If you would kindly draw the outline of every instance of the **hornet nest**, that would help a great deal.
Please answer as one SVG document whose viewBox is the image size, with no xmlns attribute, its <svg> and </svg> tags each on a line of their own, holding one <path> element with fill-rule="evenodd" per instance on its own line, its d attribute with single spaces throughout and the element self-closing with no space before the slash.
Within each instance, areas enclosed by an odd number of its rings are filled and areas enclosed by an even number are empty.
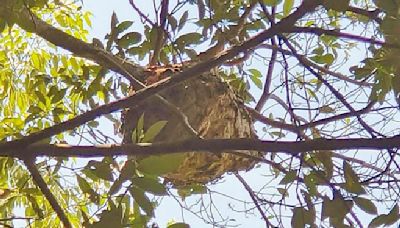
<svg viewBox="0 0 400 228">
<path fill-rule="evenodd" d="M 171 88 L 165 90 L 159 94 L 178 109 L 186 116 L 189 123 L 199 136 L 206 139 L 223 138 L 255 138 L 252 119 L 243 106 L 243 102 L 235 93 L 232 88 L 211 70 L 193 78 L 187 80 Z M 255 160 L 247 157 L 226 153 L 187 152 L 180 166 L 174 171 L 163 176 L 165 180 L 176 186 L 184 186 L 192 184 L 205 184 L 217 180 L 225 173 L 251 169 L 255 165 Z M 125 111 L 122 122 L 123 143 L 132 143 L 132 133 L 136 126 L 139 118 L 144 112 L 144 130 L 159 120 L 168 120 L 167 124 L 154 139 L 153 143 L 166 142 L 188 139 L 195 136 L 178 116 L 172 112 L 170 107 L 163 105 L 153 96 L 136 106 Z M 147 86 L 170 74 L 189 66 L 175 65 L 147 69 L 154 74 L 146 79 Z M 259 157 L 258 153 L 254 151 L 244 151 L 244 153 Z"/>
</svg>

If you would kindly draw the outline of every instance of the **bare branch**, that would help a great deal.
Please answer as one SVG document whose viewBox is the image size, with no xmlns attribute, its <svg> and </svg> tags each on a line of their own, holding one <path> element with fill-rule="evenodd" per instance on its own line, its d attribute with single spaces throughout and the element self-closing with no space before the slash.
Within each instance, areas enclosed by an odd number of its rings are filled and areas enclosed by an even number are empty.
<svg viewBox="0 0 400 228">
<path fill-rule="evenodd" d="M 262 209 L 258 201 L 258 198 L 254 192 L 242 176 L 241 176 L 237 173 L 235 173 L 236 178 L 240 181 L 246 190 L 249 194 L 256 207 L 266 224 L 266 226 L 267 228 L 272 227 L 274 227 L 270 222 L 269 220 Z"/>
<path fill-rule="evenodd" d="M 385 41 L 377 40 L 373 38 L 369 38 L 358 35 L 337 31 L 339 30 L 330 30 L 324 29 L 317 27 L 293 27 L 290 32 L 297 33 L 309 33 L 314 34 L 319 36 L 323 35 L 327 35 L 334 36 L 340 38 L 344 38 L 367 43 L 379 45 L 398 49 L 400 48 L 398 45 L 394 44 L 386 43 Z"/>
<path fill-rule="evenodd" d="M 332 76 L 344 81 L 360 86 L 369 87 L 373 86 L 373 83 L 369 83 L 364 81 L 358 81 L 349 77 L 349 76 L 345 75 L 341 73 L 330 70 L 311 61 L 304 55 L 302 55 L 298 54 L 298 57 L 302 59 L 306 64 L 324 73 Z M 277 50 L 283 54 L 286 55 L 295 55 L 290 51 L 282 48 L 277 46 L 277 45 L 266 44 L 262 44 L 257 47 L 258 48 L 264 48 L 273 50 Z"/>
</svg>

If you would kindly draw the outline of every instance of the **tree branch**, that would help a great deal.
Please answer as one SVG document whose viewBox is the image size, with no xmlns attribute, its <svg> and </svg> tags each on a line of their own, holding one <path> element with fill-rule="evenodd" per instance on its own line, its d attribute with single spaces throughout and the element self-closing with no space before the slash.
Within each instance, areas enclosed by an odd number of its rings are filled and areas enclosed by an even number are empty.
<svg viewBox="0 0 400 228">
<path fill-rule="evenodd" d="M 265 221 L 266 225 L 267 228 L 272 227 L 274 227 L 269 220 L 262 209 L 261 206 L 258 201 L 259 201 L 257 196 L 249 185 L 242 176 L 241 176 L 237 173 L 235 173 L 236 178 L 240 181 L 246 190 L 249 194 L 250 198 L 251 198 L 264 221 Z"/>
<path fill-rule="evenodd" d="M 328 88 L 343 105 L 353 113 L 357 112 L 347 101 L 343 95 L 337 90 L 325 79 L 305 62 L 303 60 L 299 54 L 297 54 L 296 50 L 286 37 L 285 38 L 283 35 L 279 35 L 297 59 L 304 67 L 306 69 L 312 74 Z M 361 116 L 356 114 L 356 119 L 357 117 L 358 121 L 364 128 L 372 137 L 376 137 L 375 133 L 376 134 L 380 135 L 362 119 Z"/>
<path fill-rule="evenodd" d="M 359 86 L 370 87 L 374 85 L 375 84 L 363 81 L 358 81 L 349 77 L 349 76 L 345 75 L 341 73 L 330 70 L 313 62 L 310 60 L 304 55 L 297 54 L 299 58 L 301 58 L 306 63 L 310 66 L 326 74 L 330 75 L 339 79 Z M 285 55 L 289 55 L 293 56 L 294 54 L 290 51 L 277 46 L 277 45 L 266 44 L 262 44 L 257 47 L 258 48 L 264 48 L 273 50 L 277 50 L 283 54 Z"/>
<path fill-rule="evenodd" d="M 27 157 L 25 153 L 24 154 L 24 159 L 22 159 L 24 162 L 34 181 L 37 185 L 45 197 L 48 201 L 62 223 L 64 227 L 64 228 L 68 228 L 72 227 L 72 226 L 64 211 L 58 203 L 55 197 L 50 190 L 47 185 L 37 168 L 34 161 L 35 159 L 29 155 L 27 159 Z"/>
<path fill-rule="evenodd" d="M 264 152 L 279 152 L 294 155 L 317 150 L 321 151 L 336 150 L 363 149 L 376 150 L 398 148 L 400 147 L 400 135 L 387 138 L 380 138 L 334 139 L 326 139 L 322 138 L 304 141 L 263 141 L 255 139 L 194 139 L 164 143 L 126 144 L 122 145 L 116 144 L 111 144 L 92 146 L 73 146 L 66 144 L 34 144 L 27 147 L 22 151 L 16 151 L 0 150 L 0 156 L 14 157 L 33 156 L 70 157 L 90 157 L 107 156 L 130 155 L 160 155 L 193 151 L 202 152 L 206 151 L 216 153 L 238 153 L 232 151 L 241 150 L 252 150 Z"/>
<path fill-rule="evenodd" d="M 377 9 L 370 11 L 363 9 L 355 7 L 350 6 L 347 10 L 348 11 L 365 16 L 371 19 L 376 21 L 378 23 L 382 23 L 382 19 L 380 17 L 379 19 L 379 14 L 383 12 L 381 11 L 383 10 Z"/>
<path fill-rule="evenodd" d="M 395 48 L 400 49 L 399 45 L 395 44 L 388 43 L 384 41 L 373 39 L 375 38 L 369 38 L 358 35 L 337 31 L 339 30 L 329 30 L 317 27 L 293 27 L 291 30 L 292 33 L 309 33 L 314 34 L 319 36 L 324 35 L 334 36 L 335 37 L 349 39 L 361 42 L 369 43 L 370 44 L 380 45 L 386 47 Z"/>
</svg>

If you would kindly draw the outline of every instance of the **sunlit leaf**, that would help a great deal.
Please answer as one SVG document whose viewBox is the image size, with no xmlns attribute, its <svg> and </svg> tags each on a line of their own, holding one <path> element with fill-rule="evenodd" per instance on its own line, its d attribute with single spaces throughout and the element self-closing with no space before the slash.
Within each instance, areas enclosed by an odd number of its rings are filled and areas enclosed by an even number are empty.
<svg viewBox="0 0 400 228">
<path fill-rule="evenodd" d="M 286 0 L 284 1 L 283 10 L 283 15 L 286 16 L 290 13 L 292 9 L 294 4 L 294 0 Z"/>
</svg>

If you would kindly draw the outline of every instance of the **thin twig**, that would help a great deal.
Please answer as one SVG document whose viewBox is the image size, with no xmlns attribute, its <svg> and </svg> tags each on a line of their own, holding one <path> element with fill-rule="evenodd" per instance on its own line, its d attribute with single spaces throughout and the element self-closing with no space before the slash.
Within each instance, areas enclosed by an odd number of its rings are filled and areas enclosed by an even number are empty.
<svg viewBox="0 0 400 228">
<path fill-rule="evenodd" d="M 258 198 L 246 181 L 245 181 L 243 177 L 241 177 L 238 173 L 234 173 L 235 177 L 240 181 L 246 190 L 249 194 L 250 198 L 251 198 L 264 221 L 265 221 L 266 225 L 267 228 L 272 227 L 274 227 L 265 214 L 260 205 L 258 201 Z"/>
</svg>

